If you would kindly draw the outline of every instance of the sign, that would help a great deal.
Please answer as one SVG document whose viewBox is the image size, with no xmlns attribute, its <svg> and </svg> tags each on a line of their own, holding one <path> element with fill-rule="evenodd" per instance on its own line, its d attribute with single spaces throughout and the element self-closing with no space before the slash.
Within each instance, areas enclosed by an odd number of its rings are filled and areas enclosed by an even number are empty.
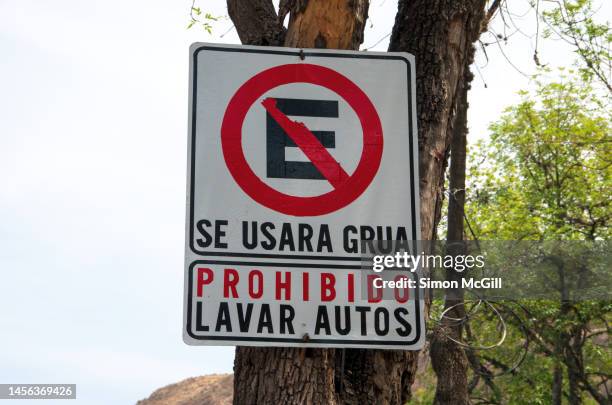
<svg viewBox="0 0 612 405">
<path fill-rule="evenodd" d="M 414 82 L 414 58 L 407 54 L 196 44 L 191 47 L 188 191 L 186 241 L 184 340 L 189 344 L 222 344 L 330 347 L 354 347 L 419 349 L 425 340 L 420 290 L 399 290 L 388 299 L 373 291 L 361 263 L 361 240 L 419 240 L 417 149 Z"/>
</svg>

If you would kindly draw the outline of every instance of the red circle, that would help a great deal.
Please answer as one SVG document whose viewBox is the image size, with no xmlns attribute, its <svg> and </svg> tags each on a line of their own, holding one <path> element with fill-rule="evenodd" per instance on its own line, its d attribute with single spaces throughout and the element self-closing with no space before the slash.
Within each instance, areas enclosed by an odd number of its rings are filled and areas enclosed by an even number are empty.
<svg viewBox="0 0 612 405">
<path fill-rule="evenodd" d="M 274 67 L 258 73 L 242 85 L 231 99 L 225 113 L 221 128 L 221 140 L 224 158 L 231 175 L 241 188 L 253 199 L 266 207 L 285 214 L 296 216 L 314 216 L 328 214 L 346 206 L 360 196 L 370 184 L 379 168 L 382 155 L 383 139 L 381 122 L 374 106 L 367 96 L 357 85 L 336 71 L 322 66 L 310 64 L 287 64 Z M 311 197 L 294 196 L 282 193 L 269 186 L 256 176 L 246 161 L 242 147 L 242 128 L 246 115 L 253 103 L 269 90 L 279 86 L 296 82 L 313 84 L 324 87 L 335 92 L 347 102 L 358 116 L 363 132 L 363 149 L 359 163 L 353 174 L 343 183 L 327 193 Z"/>
</svg>

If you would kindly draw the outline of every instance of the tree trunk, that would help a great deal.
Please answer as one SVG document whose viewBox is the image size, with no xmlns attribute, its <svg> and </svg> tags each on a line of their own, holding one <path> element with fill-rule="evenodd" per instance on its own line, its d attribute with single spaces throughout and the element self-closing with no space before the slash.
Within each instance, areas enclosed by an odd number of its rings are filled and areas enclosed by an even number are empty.
<svg viewBox="0 0 612 405">
<path fill-rule="evenodd" d="M 424 240 L 436 240 L 436 227 L 439 221 L 443 193 L 444 171 L 446 167 L 448 147 L 450 143 L 453 114 L 457 104 L 457 97 L 460 83 L 463 79 L 473 42 L 478 38 L 485 16 L 484 9 L 486 0 L 399 0 L 397 14 L 389 48 L 390 51 L 406 51 L 416 56 L 416 67 L 417 106 L 419 135 L 419 155 L 421 222 L 421 233 Z"/>
<path fill-rule="evenodd" d="M 363 41 L 363 33 L 367 16 L 369 1 L 365 0 L 352 1 L 348 0 L 300 0 L 296 1 L 281 1 L 281 19 L 286 11 L 291 11 L 287 34 L 283 45 L 290 47 L 307 48 L 321 48 L 357 50 Z M 285 9 L 288 3 L 294 3 L 293 9 Z"/>
<path fill-rule="evenodd" d="M 563 370 L 560 364 L 555 364 L 553 373 L 552 390 L 552 405 L 562 405 L 563 381 Z"/>
<path fill-rule="evenodd" d="M 237 346 L 234 367 L 234 396 L 233 401 L 234 405 L 267 404 L 273 405 L 294 404 L 316 405 L 323 404 L 338 404 L 337 397 L 334 388 L 334 373 L 335 353 L 333 349 L 262 348 Z"/>
<path fill-rule="evenodd" d="M 431 345 L 430 354 L 432 365 L 437 377 L 435 404 L 446 404 L 469 405 L 469 400 L 467 376 L 468 366 L 468 360 L 464 349 L 451 340 L 449 336 L 456 340 L 460 340 L 462 335 L 462 323 L 448 319 L 460 319 L 465 316 L 464 299 L 464 289 L 448 289 L 445 299 L 445 308 L 449 309 L 448 314 L 434 331 Z M 454 256 L 467 254 L 466 247 L 463 242 L 464 236 L 465 179 L 466 171 L 467 117 L 468 102 L 467 97 L 470 82 L 472 78 L 471 72 L 466 70 L 465 79 L 460 88 L 458 103 L 451 144 L 451 157 L 448 211 L 447 253 Z M 446 280 L 461 282 L 462 273 L 451 271 L 446 274 Z M 466 61 L 471 63 L 471 58 Z"/>
<path fill-rule="evenodd" d="M 282 45 L 286 31 L 281 22 L 278 18 L 271 0 L 227 0 L 228 13 L 234 24 L 240 39 L 243 44 L 266 46 L 277 46 Z"/>
<path fill-rule="evenodd" d="M 471 76 L 468 70 L 474 55 L 473 42 L 477 40 L 485 20 L 485 0 L 469 0 L 460 2 L 448 0 L 399 0 L 398 11 L 389 47 L 389 51 L 404 51 L 414 54 L 416 58 L 417 107 L 419 134 L 419 154 L 421 235 L 424 240 L 436 240 L 436 228 L 440 218 L 443 195 L 444 178 L 455 113 L 459 107 L 463 114 L 467 114 L 467 100 L 463 98 L 466 94 Z M 439 344 L 433 348 L 432 358 L 436 358 L 434 366 L 438 375 L 445 382 L 438 384 L 435 400 L 437 404 L 469 404 L 466 378 L 468 364 L 464 352 L 450 341 L 443 341 L 440 333 L 433 337 Z M 455 218 L 453 232 L 457 235 L 449 235 L 457 240 L 463 240 L 462 213 L 460 219 Z M 466 117 L 460 116 L 457 123 L 460 127 Z"/>
<path fill-rule="evenodd" d="M 579 378 L 573 368 L 568 368 L 569 396 L 568 401 L 569 399 L 569 404 L 574 405 L 582 405 L 582 397 L 581 390 L 578 383 Z"/>
<path fill-rule="evenodd" d="M 259 45 L 281 45 L 293 47 L 318 48 L 358 49 L 363 39 L 363 31 L 367 17 L 368 0 L 315 0 L 281 1 L 278 18 L 270 0 L 245 1 L 237 0 L 228 0 L 228 10 L 243 43 Z M 255 404 L 330 404 L 345 403 L 336 390 L 340 377 L 336 365 L 340 361 L 341 351 L 332 349 L 259 348 L 251 347 L 237 347 L 234 368 L 234 404 L 240 405 Z M 288 30 L 285 35 L 281 22 L 287 12 L 291 12 Z"/>
<path fill-rule="evenodd" d="M 567 367 L 569 391 L 569 396 L 568 400 L 571 405 L 580 405 L 583 403 L 582 396 L 582 389 L 580 386 L 581 375 L 585 375 L 584 364 L 582 357 L 582 346 L 580 342 L 582 341 L 582 329 L 579 325 L 570 329 L 568 339 L 566 340 L 565 355 L 565 363 Z"/>
<path fill-rule="evenodd" d="M 400 0 L 390 45 L 390 51 L 406 51 L 416 55 L 421 195 L 421 222 L 422 239 L 434 239 L 436 226 L 440 217 L 441 192 L 452 118 L 459 80 L 464 74 L 465 62 L 484 15 L 485 0 L 468 0 L 460 3 L 452 0 Z M 234 403 L 238 405 L 257 404 L 404 404 L 410 397 L 410 387 L 414 380 L 417 363 L 417 352 L 361 350 L 306 349 L 237 347 L 235 363 Z M 274 22 L 258 20 L 263 17 L 268 19 L 270 0 L 228 0 L 228 9 L 244 11 L 229 13 L 244 44 L 257 44 L 357 49 L 362 40 L 368 5 L 368 0 L 283 0 L 280 5 L 280 18 L 273 18 Z M 278 23 L 287 12 L 291 13 L 287 32 L 283 41 L 279 39 Z"/>
</svg>

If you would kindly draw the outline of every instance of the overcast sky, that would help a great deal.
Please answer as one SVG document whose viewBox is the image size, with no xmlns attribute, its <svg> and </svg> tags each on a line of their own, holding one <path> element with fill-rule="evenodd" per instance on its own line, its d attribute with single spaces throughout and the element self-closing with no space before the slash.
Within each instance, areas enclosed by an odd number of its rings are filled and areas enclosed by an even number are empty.
<svg viewBox="0 0 612 405">
<path fill-rule="evenodd" d="M 190 1 L 134 0 L 0 0 L 0 268 L 2 279 L 0 286 L 0 383 L 77 383 L 79 404 L 129 404 L 149 395 L 154 389 L 191 376 L 232 371 L 233 347 L 188 347 L 181 340 L 187 122 L 188 46 L 195 41 L 239 43 L 228 18 L 214 24 L 213 36 L 196 27 L 186 31 Z M 470 139 L 487 136 L 487 126 L 507 106 L 518 100 L 515 93 L 530 83 L 503 56 L 495 44 L 488 51 L 489 63 L 480 51 L 476 76 L 470 96 Z M 364 48 L 385 51 L 396 9 L 396 0 L 372 0 Z M 532 60 L 534 39 L 516 33 L 504 48 L 512 63 L 527 73 L 535 72 Z M 539 53 L 542 61 L 553 66 L 571 64 L 571 54 L 560 43 L 546 42 Z M 199 6 L 215 15 L 226 15 L 223 1 L 200 2 Z M 526 0 L 510 0 L 517 15 L 530 10 Z M 533 16 L 529 14 L 519 22 L 528 34 L 534 33 Z"/>
</svg>

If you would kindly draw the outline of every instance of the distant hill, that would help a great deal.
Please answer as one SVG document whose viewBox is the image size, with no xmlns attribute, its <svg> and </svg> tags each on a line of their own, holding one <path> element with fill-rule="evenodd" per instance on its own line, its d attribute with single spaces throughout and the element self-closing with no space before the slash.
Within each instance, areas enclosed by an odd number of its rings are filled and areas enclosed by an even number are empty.
<svg viewBox="0 0 612 405">
<path fill-rule="evenodd" d="M 204 376 L 189 378 L 180 382 L 166 386 L 155 391 L 146 399 L 138 401 L 136 405 L 231 405 L 233 392 L 233 374 L 214 374 Z"/>
</svg>

